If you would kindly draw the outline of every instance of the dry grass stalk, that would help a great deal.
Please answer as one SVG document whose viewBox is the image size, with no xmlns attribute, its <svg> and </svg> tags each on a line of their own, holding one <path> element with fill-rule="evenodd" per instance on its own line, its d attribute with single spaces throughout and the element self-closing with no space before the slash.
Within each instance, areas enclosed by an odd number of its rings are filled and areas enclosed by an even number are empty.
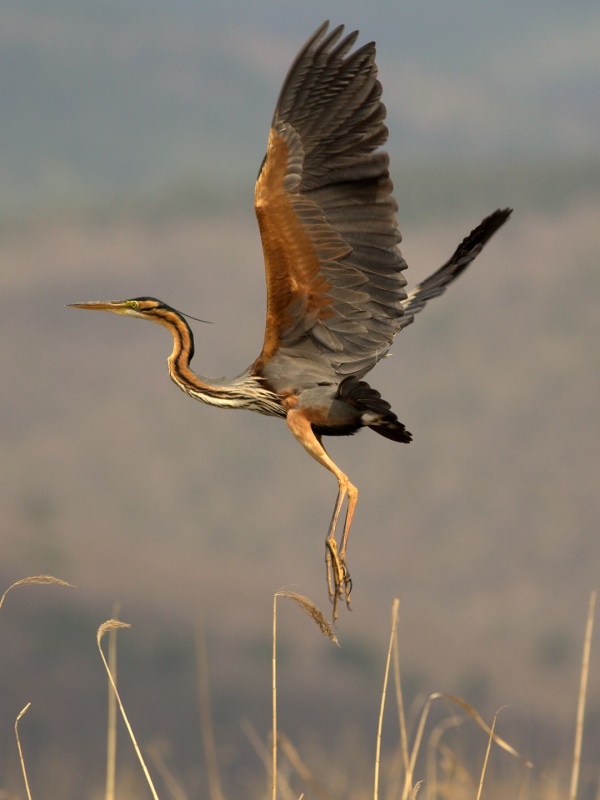
<svg viewBox="0 0 600 800">
<path fill-rule="evenodd" d="M 399 603 L 399 598 L 394 598 L 392 605 L 392 618 L 389 644 L 383 683 L 377 734 L 375 761 L 374 782 L 374 790 L 373 794 L 374 800 L 378 800 L 379 794 L 379 783 L 380 761 L 382 730 L 385 702 L 387 691 L 387 686 L 394 642 L 396 631 L 397 616 Z"/>
<path fill-rule="evenodd" d="M 224 800 L 219 772 L 211 710 L 208 671 L 208 663 L 204 631 L 201 620 L 198 619 L 196 630 L 196 654 L 198 670 L 198 685 L 199 705 L 201 728 L 209 788 L 209 795 L 212 800 Z"/>
<path fill-rule="evenodd" d="M 458 755 L 448 744 L 441 742 L 439 747 L 440 761 L 440 766 L 444 773 L 444 781 L 440 781 L 440 789 L 442 796 L 457 800 L 464 798 L 471 800 L 475 784 L 471 775 L 466 767 L 461 761 Z"/>
<path fill-rule="evenodd" d="M 397 704 L 399 717 L 400 739 L 400 745 L 405 773 L 409 771 L 408 738 L 406 724 L 406 718 L 401 683 L 400 663 L 398 645 L 398 637 L 395 635 L 393 648 L 394 664 L 394 678 Z"/>
<path fill-rule="evenodd" d="M 497 718 L 499 712 L 497 711 L 494 716 L 488 739 L 487 747 L 479 783 L 477 796 L 476 800 L 480 800 L 483 788 L 484 781 L 490 754 Z"/>
<path fill-rule="evenodd" d="M 249 720 L 245 719 L 241 721 L 240 726 L 263 764 L 270 774 L 271 768 L 270 755 L 264 743 L 261 739 L 255 728 Z"/>
<path fill-rule="evenodd" d="M 405 776 L 404 791 L 403 789 L 402 800 L 408 800 L 411 792 L 412 778 L 418 752 L 419 752 L 425 724 L 431 704 L 437 695 L 430 695 L 422 711 L 409 762 L 409 766 Z"/>
<path fill-rule="evenodd" d="M 117 701 L 109 680 L 108 693 L 107 746 L 106 779 L 105 800 L 115 800 L 116 772 L 117 734 Z M 117 684 L 117 630 L 115 629 L 109 632 L 108 661 L 111 675 Z M 118 617 L 118 607 L 116 604 L 113 609 L 113 618 Z"/>
<path fill-rule="evenodd" d="M 0 599 L 0 608 L 1 608 L 8 593 L 13 589 L 19 586 L 27 585 L 54 584 L 71 588 L 75 588 L 73 585 L 52 576 L 46 575 L 41 575 L 37 576 L 32 576 L 17 581 L 10 586 L 9 586 Z"/>
<path fill-rule="evenodd" d="M 153 763 L 169 792 L 174 800 L 188 800 L 187 794 L 175 777 L 172 771 L 167 764 L 161 748 L 158 744 L 153 744 L 148 747 L 148 751 Z"/>
<path fill-rule="evenodd" d="M 589 673 L 590 657 L 596 599 L 596 592 L 592 591 L 590 596 L 583 652 L 576 722 L 576 729 L 572 770 L 569 796 L 569 800 L 575 800 L 577 795 L 581 760 L 581 754 L 585 713 L 585 706 Z"/>
<path fill-rule="evenodd" d="M 265 767 L 267 771 L 268 779 L 270 784 L 272 773 L 272 756 L 256 731 L 253 725 L 247 720 L 242 720 L 241 726 L 249 741 Z M 289 798 L 294 797 L 291 789 L 285 777 L 279 772 L 277 778 L 278 786 L 284 797 Z M 281 734 L 279 734 L 279 740 L 281 744 Z"/>
<path fill-rule="evenodd" d="M 468 713 L 481 729 L 491 737 L 494 743 L 511 755 L 519 760 L 522 764 L 528 768 L 533 768 L 533 763 L 524 757 L 513 747 L 495 733 L 485 722 L 478 712 L 468 703 L 462 699 L 453 695 L 442 693 L 432 694 L 430 699 L 435 699 L 440 697 L 456 704 Z"/>
<path fill-rule="evenodd" d="M 39 575 L 37 576 L 31 576 L 17 581 L 10 585 L 0 598 L 0 610 L 8 594 L 11 590 L 19 586 L 29 585 L 54 584 L 74 589 L 73 585 L 52 576 L 46 575 Z M 31 800 L 31 795 L 18 729 L 18 724 L 20 720 L 28 710 L 31 704 L 29 702 L 22 710 L 17 717 L 15 723 L 15 733 L 20 760 L 27 796 Z"/>
<path fill-rule="evenodd" d="M 273 620 L 272 667 L 272 759 L 271 788 L 272 800 L 276 800 L 277 794 L 277 690 L 277 626 L 276 622 L 277 618 L 277 601 L 278 593 L 274 593 Z"/>
<path fill-rule="evenodd" d="M 16 718 L 14 727 L 17 744 L 23 776 L 28 799 L 28 800 L 32 800 L 26 769 L 25 763 L 18 730 L 18 723 L 30 707 L 31 703 L 28 703 L 21 711 Z"/>
<path fill-rule="evenodd" d="M 333 631 L 332 627 L 318 607 L 308 598 L 295 592 L 280 590 L 275 595 L 275 597 L 283 597 L 294 601 L 317 625 L 322 633 L 328 637 L 333 643 L 339 646 L 338 640 Z"/>
<path fill-rule="evenodd" d="M 324 800 L 331 800 L 332 796 L 320 783 L 314 776 L 308 767 L 301 758 L 297 750 L 285 734 L 279 733 L 279 743 L 283 752 L 298 775 L 300 776 L 316 795 Z"/>
<path fill-rule="evenodd" d="M 282 597 L 293 601 L 316 623 L 322 633 L 328 637 L 334 644 L 340 645 L 329 623 L 316 605 L 306 597 L 295 592 L 280 590 L 273 595 L 273 619 L 272 674 L 272 766 L 271 789 L 272 800 L 276 800 L 277 794 L 277 749 L 278 745 L 277 728 L 277 598 Z"/>
<path fill-rule="evenodd" d="M 402 776 L 405 774 L 401 744 L 399 743 L 387 769 L 387 785 L 385 795 L 386 800 L 394 800 L 398 797 L 402 780 Z"/>
<path fill-rule="evenodd" d="M 106 658 L 102 649 L 101 642 L 104 635 L 116 630 L 130 628 L 129 624 L 116 620 L 112 619 L 103 623 L 99 628 L 97 634 L 97 643 L 100 654 L 109 678 L 110 683 L 117 700 L 119 708 L 143 771 L 147 782 L 151 790 L 154 800 L 159 800 L 157 793 L 139 747 L 126 713 L 118 691 L 117 687 Z"/>
<path fill-rule="evenodd" d="M 441 721 L 431 732 L 427 745 L 426 772 L 427 779 L 425 784 L 427 797 L 431 797 L 435 798 L 438 790 L 437 763 L 437 758 L 442 736 L 449 729 L 463 724 L 465 720 L 456 714 Z"/>
<path fill-rule="evenodd" d="M 411 754 L 409 765 L 409 771 L 406 776 L 402 800 L 408 800 L 411 790 L 411 777 L 414 771 L 417 756 L 420 749 L 424 730 L 431 706 L 435 699 L 444 699 L 456 704 L 468 713 L 473 719 L 488 735 L 494 743 L 519 760 L 527 767 L 532 768 L 533 764 L 518 753 L 518 751 L 497 735 L 484 721 L 475 709 L 467 702 L 456 696 L 440 692 L 429 695 L 421 714 Z"/>
</svg>

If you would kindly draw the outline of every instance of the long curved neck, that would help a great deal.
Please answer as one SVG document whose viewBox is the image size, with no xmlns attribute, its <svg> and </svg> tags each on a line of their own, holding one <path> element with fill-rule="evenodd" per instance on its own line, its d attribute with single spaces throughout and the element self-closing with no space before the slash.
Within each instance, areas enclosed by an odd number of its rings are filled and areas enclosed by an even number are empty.
<svg viewBox="0 0 600 800">
<path fill-rule="evenodd" d="M 173 350 L 167 361 L 171 379 L 187 394 L 205 403 L 225 408 L 242 408 L 270 415 L 285 415 L 277 396 L 262 386 L 260 379 L 248 371 L 233 379 L 224 378 L 213 380 L 196 374 L 189 366 L 195 351 L 193 334 L 186 320 L 176 311 L 167 306 L 156 310 L 153 319 L 168 329 L 173 337 Z"/>
</svg>

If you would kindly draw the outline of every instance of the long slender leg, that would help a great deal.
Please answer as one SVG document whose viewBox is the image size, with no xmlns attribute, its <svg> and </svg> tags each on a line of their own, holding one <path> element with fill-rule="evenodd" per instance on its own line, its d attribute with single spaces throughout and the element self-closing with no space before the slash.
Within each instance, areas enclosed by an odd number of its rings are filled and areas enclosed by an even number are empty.
<svg viewBox="0 0 600 800">
<path fill-rule="evenodd" d="M 293 434 L 312 457 L 334 474 L 338 481 L 339 490 L 326 540 L 326 558 L 328 589 L 334 607 L 333 614 L 334 619 L 338 618 L 337 604 L 343 593 L 349 607 L 352 584 L 345 560 L 349 532 L 358 495 L 358 491 L 345 474 L 340 470 L 327 453 L 321 442 L 321 438 L 314 433 L 309 419 L 301 410 L 289 409 L 287 416 L 287 424 Z M 346 495 L 348 499 L 348 507 L 341 544 L 339 551 L 334 537 L 341 509 Z"/>
<path fill-rule="evenodd" d="M 344 529 L 340 550 L 340 556 L 342 560 L 345 560 L 346 553 L 350 530 L 351 525 L 358 496 L 358 489 L 352 484 L 348 482 L 347 491 L 348 503 Z"/>
</svg>

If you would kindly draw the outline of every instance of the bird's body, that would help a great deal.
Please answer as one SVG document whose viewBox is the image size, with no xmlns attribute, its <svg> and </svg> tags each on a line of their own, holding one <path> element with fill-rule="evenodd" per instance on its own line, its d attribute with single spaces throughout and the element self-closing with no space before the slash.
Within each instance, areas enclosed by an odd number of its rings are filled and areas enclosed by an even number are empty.
<svg viewBox="0 0 600 800">
<path fill-rule="evenodd" d="M 194 353 L 193 335 L 184 316 L 158 299 L 145 297 L 116 302 L 77 303 L 76 307 L 105 310 L 159 322 L 171 332 L 175 345 L 168 362 L 171 379 L 193 398 L 224 408 L 241 408 L 286 419 L 289 429 L 310 454 L 336 476 L 340 490 L 326 540 L 329 590 L 335 609 L 343 594 L 348 602 L 351 582 L 344 558 L 358 491 L 327 454 L 321 441 L 324 435 L 350 435 L 365 426 L 396 442 L 410 442 L 411 436 L 383 398 L 362 379 L 388 351 L 396 333 L 410 323 L 429 300 L 439 295 L 477 256 L 486 242 L 511 214 L 510 208 L 494 212 L 466 237 L 449 260 L 407 296 L 403 271 L 407 266 L 397 246 L 401 240 L 387 154 L 377 149 L 388 139 L 373 42 L 351 52 L 358 33 L 343 37 L 342 25 L 329 32 L 325 22 L 301 50 L 285 80 L 272 122 L 267 153 L 256 183 L 255 206 L 264 251 L 267 288 L 267 317 L 263 350 L 251 366 L 237 378 L 214 380 L 195 374 L 189 366 Z M 349 504 L 340 545 L 334 538 L 340 511 L 346 496 Z"/>
</svg>

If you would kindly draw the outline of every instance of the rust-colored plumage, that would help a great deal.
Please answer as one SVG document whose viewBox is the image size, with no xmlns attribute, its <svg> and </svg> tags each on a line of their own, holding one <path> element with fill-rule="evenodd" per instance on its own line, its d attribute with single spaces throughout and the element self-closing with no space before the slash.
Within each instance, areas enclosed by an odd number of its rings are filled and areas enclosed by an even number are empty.
<svg viewBox="0 0 600 800">
<path fill-rule="evenodd" d="M 405 292 L 404 261 L 397 246 L 401 240 L 387 154 L 378 149 L 388 137 L 375 60 L 375 47 L 372 42 L 352 51 L 358 34 L 343 35 L 343 25 L 330 31 L 325 22 L 300 51 L 285 80 L 273 118 L 266 155 L 256 183 L 255 206 L 264 251 L 267 292 L 267 318 L 262 352 L 251 366 L 237 378 L 215 380 L 195 374 L 189 365 L 194 353 L 193 335 L 184 316 L 156 298 L 141 297 L 126 301 L 78 303 L 74 307 L 103 310 L 158 322 L 173 333 L 174 347 L 168 363 L 172 380 L 192 397 L 220 407 L 243 408 L 286 419 L 290 431 L 310 455 L 336 476 L 340 488 L 326 539 L 328 587 L 336 618 L 339 599 L 349 601 L 351 582 L 346 563 L 347 544 L 358 492 L 329 456 L 322 444 L 323 435 L 348 435 L 366 426 L 392 441 L 409 442 L 412 438 L 385 400 L 362 379 L 387 352 L 396 333 L 411 322 L 428 301 L 437 296 L 475 259 L 485 244 L 510 215 L 511 209 L 496 210 L 467 236 L 447 262 L 409 294 Z M 344 499 L 348 505 L 339 545 L 335 536 Z"/>
</svg>

